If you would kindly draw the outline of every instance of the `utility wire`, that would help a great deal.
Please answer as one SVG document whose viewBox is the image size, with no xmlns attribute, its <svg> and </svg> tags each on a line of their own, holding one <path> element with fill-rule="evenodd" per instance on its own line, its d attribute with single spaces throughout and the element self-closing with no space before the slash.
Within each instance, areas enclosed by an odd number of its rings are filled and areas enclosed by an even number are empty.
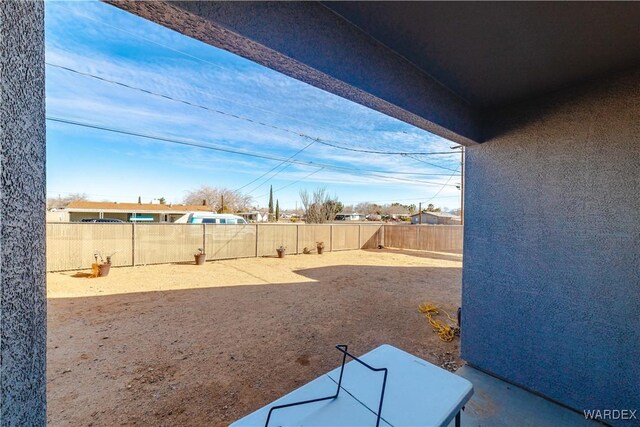
<svg viewBox="0 0 640 427">
<path fill-rule="evenodd" d="M 305 138 L 312 139 L 311 143 L 306 146 L 284 161 L 272 169 L 244 186 L 240 187 L 237 191 L 255 182 L 284 164 L 316 142 L 335 148 L 357 152 L 377 154 L 395 154 L 399 155 L 418 154 L 422 155 L 429 154 L 437 154 L 448 155 L 452 154 L 451 152 L 417 153 L 395 152 L 388 152 L 351 148 L 333 144 L 327 140 L 321 140 L 299 132 L 261 122 L 245 117 L 240 116 L 211 108 L 151 91 L 146 89 L 140 88 L 120 82 L 77 70 L 67 67 L 47 62 L 47 65 L 63 69 L 67 71 L 113 84 L 152 95 L 164 98 L 175 102 L 179 102 L 194 107 L 204 109 L 253 123 L 296 134 Z M 226 71 L 226 68 L 214 63 L 173 48 L 150 39 L 122 29 L 102 21 L 97 20 L 85 15 L 81 14 L 84 17 L 107 25 L 115 29 L 143 39 L 148 42 L 152 43 L 197 60 L 204 62 Z M 289 167 L 290 163 L 250 192 L 251 193 Z M 440 167 L 439 165 L 429 164 L 436 167 Z M 320 172 L 320 169 L 314 173 Z"/>
<path fill-rule="evenodd" d="M 424 163 L 433 167 L 435 167 L 448 170 L 457 172 L 459 169 L 460 168 L 456 169 L 455 170 L 444 166 L 438 165 L 428 162 L 425 161 L 413 156 L 410 154 L 405 154 L 403 155 L 419 162 Z"/>
<path fill-rule="evenodd" d="M 173 97 L 135 86 L 129 84 L 84 72 L 68 67 L 48 62 L 46 62 L 47 65 L 80 75 L 123 87 L 132 90 L 138 91 L 143 93 L 204 110 L 236 119 L 277 130 L 298 136 L 329 147 L 354 152 L 385 155 L 400 155 L 404 156 L 419 155 L 451 155 L 456 153 L 448 152 L 392 152 L 353 148 L 340 145 L 336 142 L 309 135 L 299 131 L 267 123 L 247 117 L 227 112 L 219 109 L 206 106 L 189 101 Z M 448 169 L 435 164 L 424 162 L 434 167 L 439 168 Z"/>
<path fill-rule="evenodd" d="M 451 175 L 444 185 L 429 199 L 425 202 L 422 202 L 426 204 L 427 204 L 433 200 L 444 190 L 445 186 L 449 184 L 449 183 L 455 174 L 456 176 L 457 172 L 461 169 L 460 168 L 459 166 Z"/>
<path fill-rule="evenodd" d="M 412 201 L 422 201 L 425 199 L 421 198 L 408 198 L 406 199 L 397 199 L 375 200 L 347 200 L 342 202 L 344 203 L 348 203 L 352 204 L 359 203 L 380 203 L 389 202 Z M 443 196 L 440 198 L 457 198 L 460 196 L 456 195 L 454 196 Z"/>
<path fill-rule="evenodd" d="M 53 189 L 47 189 L 47 197 L 52 198 L 61 194 L 70 195 L 77 195 L 75 194 L 86 196 L 103 197 L 110 198 L 116 195 L 115 193 L 111 194 L 104 194 L 88 193 L 75 191 L 75 192 L 60 191 Z M 145 199 L 158 199 L 157 195 L 155 196 L 146 195 L 142 194 L 142 195 L 138 194 Z"/>
<path fill-rule="evenodd" d="M 286 165 L 269 177 L 267 179 L 250 190 L 247 194 L 251 194 L 252 193 L 274 178 L 289 167 L 290 165 L 291 167 L 291 163 L 287 163 Z M 280 166 L 286 163 L 287 162 L 282 162 Z"/>
<path fill-rule="evenodd" d="M 83 122 L 74 121 L 69 119 L 46 116 L 47 120 L 61 123 L 90 128 L 144 138 L 183 145 L 212 150 L 277 161 L 287 160 L 279 157 L 262 154 L 256 154 L 230 149 L 193 142 L 146 134 L 108 127 L 101 125 Z M 317 167 L 321 167 L 343 171 L 354 171 L 370 173 L 405 175 L 430 176 L 435 174 L 431 174 L 397 171 L 391 171 L 351 168 L 307 161 L 293 160 L 288 160 L 291 163 L 303 165 L 309 165 Z M 441 184 L 431 182 L 414 180 L 402 178 L 383 177 L 385 178 L 437 185 Z"/>
<path fill-rule="evenodd" d="M 324 168 L 320 168 L 299 179 L 284 186 L 276 189 L 274 190 L 274 194 L 284 189 L 294 185 L 308 178 L 313 175 L 318 173 L 323 170 L 324 170 Z M 257 196 L 258 199 L 264 197 L 268 196 L 270 194 L 265 194 L 258 197 Z"/>
<path fill-rule="evenodd" d="M 279 157 L 262 154 L 249 153 L 241 151 L 217 147 L 200 143 L 192 142 L 159 136 L 107 127 L 102 125 L 80 122 L 62 118 L 50 117 L 45 118 L 50 121 L 105 131 L 143 138 L 205 149 L 271 160 L 279 161 L 288 160 Z M 360 169 L 356 168 L 348 168 L 339 166 L 291 159 L 290 163 L 320 167 L 341 171 L 345 173 L 356 174 L 360 174 L 365 173 L 369 176 L 377 177 L 389 180 L 418 183 L 428 185 L 441 185 L 441 184 L 433 182 L 388 176 L 378 174 L 415 175 L 424 175 L 414 173 Z"/>
<path fill-rule="evenodd" d="M 292 159 L 305 150 L 315 143 L 315 141 L 313 141 L 307 145 L 282 162 L 277 165 L 257 178 L 242 186 L 234 190 L 234 192 L 240 191 L 250 185 L 259 180 L 279 167 L 285 163 L 286 163 Z"/>
<path fill-rule="evenodd" d="M 227 72 L 228 68 L 224 67 L 219 64 L 191 54 L 143 36 L 121 28 L 101 20 L 89 16 L 67 7 L 63 6 L 68 10 L 83 17 L 93 21 L 110 27 L 116 30 L 150 43 L 164 48 L 194 60 L 207 64 L 224 71 Z M 207 93 L 206 95 L 232 103 L 263 111 L 269 113 L 278 115 L 292 119 L 301 123 L 316 127 L 320 127 L 333 132 L 335 130 L 330 128 L 316 124 L 310 123 L 293 116 L 278 112 L 224 98 Z M 450 152 L 435 152 L 433 153 L 419 153 L 422 154 L 440 154 L 444 155 L 453 154 Z M 399 153 L 376 152 L 375 154 L 401 154 Z M 369 151 L 358 151 L 361 152 L 371 152 Z"/>
<path fill-rule="evenodd" d="M 271 176 L 267 178 L 267 179 L 260 183 L 249 191 L 248 190 L 247 194 L 251 194 L 258 189 L 285 170 L 290 166 L 291 166 L 291 163 L 282 162 L 278 167 L 285 165 L 282 167 Z"/>
</svg>

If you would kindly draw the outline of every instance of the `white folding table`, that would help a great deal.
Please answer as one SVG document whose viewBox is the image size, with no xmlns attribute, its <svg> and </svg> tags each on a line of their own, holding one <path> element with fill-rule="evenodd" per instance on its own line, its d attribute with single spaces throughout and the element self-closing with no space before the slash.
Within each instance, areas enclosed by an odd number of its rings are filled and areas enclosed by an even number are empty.
<svg viewBox="0 0 640 427">
<path fill-rule="evenodd" d="M 446 426 L 455 418 L 458 426 L 462 408 L 473 394 L 473 386 L 469 381 L 390 345 L 383 345 L 360 357 L 345 364 L 340 382 L 341 366 L 233 423 L 231 427 L 264 426 L 271 409 L 278 406 L 322 398 L 326 400 L 273 409 L 270 416 L 268 426 L 375 426 L 378 421 L 380 426 Z M 384 368 L 386 368 L 386 382 L 383 393 Z M 382 396 L 382 404 L 379 421 L 378 415 Z M 340 390 L 337 397 L 327 397 L 336 395 L 336 390 Z M 349 354 L 344 345 L 343 353 Z M 369 368 L 377 368 L 376 372 Z"/>
</svg>

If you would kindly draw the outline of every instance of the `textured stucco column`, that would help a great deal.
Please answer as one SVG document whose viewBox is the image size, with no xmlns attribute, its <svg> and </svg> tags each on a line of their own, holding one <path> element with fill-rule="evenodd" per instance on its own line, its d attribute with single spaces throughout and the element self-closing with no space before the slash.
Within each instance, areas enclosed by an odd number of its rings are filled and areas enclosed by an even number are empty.
<svg viewBox="0 0 640 427">
<path fill-rule="evenodd" d="M 44 34 L 44 4 L 40 1 L 0 1 L 0 357 L 0 426 L 30 426 L 46 424 L 46 304 L 45 281 L 45 125 Z"/>
<path fill-rule="evenodd" d="M 640 196 L 640 70 L 495 113 L 489 120 L 490 139 L 484 144 L 467 148 L 462 313 L 462 357 L 471 364 L 581 411 L 587 409 L 640 410 Z M 638 425 L 619 421 L 605 421 L 625 425 Z"/>
</svg>

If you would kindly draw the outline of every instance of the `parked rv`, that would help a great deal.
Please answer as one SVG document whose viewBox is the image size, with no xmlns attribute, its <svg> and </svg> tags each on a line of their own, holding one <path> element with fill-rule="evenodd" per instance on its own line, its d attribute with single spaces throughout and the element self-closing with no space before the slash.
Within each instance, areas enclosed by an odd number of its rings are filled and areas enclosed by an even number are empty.
<svg viewBox="0 0 640 427">
<path fill-rule="evenodd" d="M 247 221 L 243 218 L 239 216 L 231 214 L 219 214 L 211 212 L 190 212 L 177 219 L 174 223 L 191 224 L 233 224 L 231 225 L 240 224 L 247 224 Z"/>
</svg>

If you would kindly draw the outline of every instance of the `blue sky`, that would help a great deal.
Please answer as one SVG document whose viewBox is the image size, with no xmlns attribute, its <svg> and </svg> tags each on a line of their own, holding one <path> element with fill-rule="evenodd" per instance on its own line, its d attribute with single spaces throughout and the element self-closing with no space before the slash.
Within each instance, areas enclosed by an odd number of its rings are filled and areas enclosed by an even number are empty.
<svg viewBox="0 0 640 427">
<path fill-rule="evenodd" d="M 271 184 L 282 208 L 294 208 L 301 189 L 324 187 L 347 205 L 363 201 L 382 203 L 397 201 L 408 204 L 428 201 L 442 207 L 459 207 L 458 173 L 459 157 L 449 141 L 357 104 L 288 77 L 240 57 L 189 38 L 100 2 L 46 2 L 47 113 L 49 117 L 271 157 L 287 159 L 313 141 L 293 133 L 301 133 L 349 148 L 401 152 L 452 152 L 451 155 L 423 156 L 377 155 L 340 150 L 315 142 L 293 158 L 303 164 L 286 163 L 252 185 L 246 185 L 282 162 L 159 141 L 51 121 L 47 121 L 47 189 L 49 197 L 84 192 L 93 200 L 136 201 L 139 195 L 145 202 L 161 196 L 174 203 L 182 202 L 186 192 L 204 184 L 242 190 L 253 196 L 256 206 L 266 207 Z M 191 106 L 61 69 L 57 65 L 202 106 L 206 109 Z M 229 113 L 296 132 L 288 132 L 234 118 Z M 330 165 L 322 169 L 306 163 Z"/>
</svg>

